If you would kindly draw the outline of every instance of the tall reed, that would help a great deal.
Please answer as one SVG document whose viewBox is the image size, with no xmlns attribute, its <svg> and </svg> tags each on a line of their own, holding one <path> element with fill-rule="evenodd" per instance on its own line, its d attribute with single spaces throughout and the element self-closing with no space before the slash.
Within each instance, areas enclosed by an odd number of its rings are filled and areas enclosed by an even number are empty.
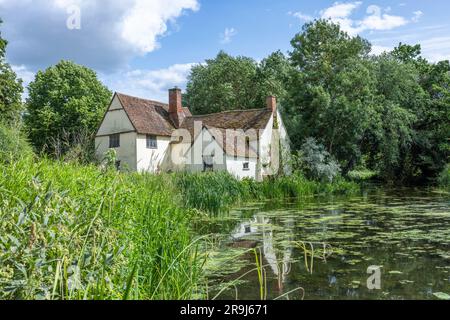
<svg viewBox="0 0 450 320">
<path fill-rule="evenodd" d="M 93 166 L 81 166 L 44 160 L 35 162 L 29 159 L 0 165 L 0 298 L 15 299 L 178 299 L 193 298 L 201 271 L 201 261 L 196 252 L 196 243 L 189 226 L 191 212 L 179 207 L 171 179 L 149 175 L 123 174 L 111 171 L 102 172 Z"/>
</svg>

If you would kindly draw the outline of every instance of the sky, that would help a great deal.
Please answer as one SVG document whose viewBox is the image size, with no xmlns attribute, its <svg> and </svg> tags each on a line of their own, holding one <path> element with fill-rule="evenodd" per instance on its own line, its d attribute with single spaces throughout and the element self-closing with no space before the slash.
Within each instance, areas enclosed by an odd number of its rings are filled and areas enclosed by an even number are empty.
<svg viewBox="0 0 450 320">
<path fill-rule="evenodd" d="M 290 41 L 306 22 L 319 18 L 332 19 L 351 35 L 359 35 L 371 41 L 374 53 L 380 53 L 393 48 L 400 42 L 411 44 L 421 43 L 423 56 L 434 62 L 450 58 L 450 2 L 446 0 L 405 0 L 393 1 L 377 0 L 363 1 L 247 0 L 0 0 L 0 18 L 4 21 L 0 29 L 3 38 L 8 39 L 7 59 L 26 86 L 32 80 L 36 72 L 55 64 L 62 59 L 67 59 L 94 69 L 102 80 L 111 90 L 154 100 L 167 101 L 167 89 L 177 86 L 184 89 L 191 66 L 215 57 L 221 49 L 232 55 L 242 55 L 251 57 L 258 61 L 277 50 L 288 53 L 290 49 Z"/>
</svg>

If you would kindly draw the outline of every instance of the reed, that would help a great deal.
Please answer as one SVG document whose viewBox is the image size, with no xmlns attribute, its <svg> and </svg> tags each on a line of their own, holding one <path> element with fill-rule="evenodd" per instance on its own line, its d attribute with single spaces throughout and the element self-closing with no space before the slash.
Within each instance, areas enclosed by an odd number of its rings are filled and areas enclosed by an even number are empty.
<svg viewBox="0 0 450 320">
<path fill-rule="evenodd" d="M 196 250 L 197 242 L 189 228 L 191 211 L 183 209 L 173 197 L 175 193 L 172 181 L 168 177 L 132 174 L 123 174 L 112 171 L 103 172 L 92 166 L 81 166 L 45 160 L 36 161 L 26 159 L 0 165 L 0 298 L 9 299 L 186 299 L 194 297 L 201 274 L 201 259 Z"/>
</svg>

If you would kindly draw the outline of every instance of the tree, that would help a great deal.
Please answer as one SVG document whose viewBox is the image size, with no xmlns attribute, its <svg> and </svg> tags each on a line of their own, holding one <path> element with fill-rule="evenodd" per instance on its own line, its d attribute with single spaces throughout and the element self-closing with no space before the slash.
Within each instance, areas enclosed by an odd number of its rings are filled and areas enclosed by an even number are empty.
<svg viewBox="0 0 450 320">
<path fill-rule="evenodd" d="M 21 99 L 22 91 L 23 93 L 22 81 L 18 79 L 14 71 L 12 70 L 10 65 L 6 61 L 5 56 L 7 44 L 7 41 L 2 38 L 0 32 L 0 121 L 11 123 L 19 120 L 23 107 Z M 0 26 L 2 22 L 0 18 Z"/>
<path fill-rule="evenodd" d="M 69 61 L 61 61 L 56 65 L 37 73 L 35 79 L 29 86 L 29 96 L 26 102 L 27 110 L 25 121 L 30 139 L 35 148 L 40 151 L 49 146 L 56 137 L 78 132 L 89 133 L 94 133 L 101 119 L 112 94 L 98 79 L 94 71 Z"/>
<path fill-rule="evenodd" d="M 228 110 L 261 108 L 265 105 L 265 100 L 268 95 L 276 95 L 281 101 L 286 93 L 284 82 L 288 76 L 288 71 L 290 67 L 289 63 L 285 56 L 280 52 L 275 52 L 260 63 L 255 62 L 253 59 L 241 56 L 233 57 L 222 51 L 213 59 L 207 60 L 205 64 L 194 66 L 189 77 L 187 87 L 187 91 L 184 98 L 194 114 L 205 114 L 218 112 Z"/>
<path fill-rule="evenodd" d="M 349 37 L 345 32 L 341 31 L 339 26 L 327 20 L 317 20 L 304 26 L 302 32 L 296 35 L 291 42 L 293 50 L 290 54 L 291 61 L 296 70 L 292 75 L 289 85 L 289 97 L 286 105 L 287 121 L 292 139 L 295 143 L 294 147 L 299 149 L 306 137 L 313 137 L 326 146 L 327 151 L 338 159 L 345 171 L 349 170 L 361 159 L 361 144 L 366 134 L 370 122 L 377 121 L 377 108 L 374 95 L 376 80 L 373 75 L 372 66 L 367 58 L 370 51 L 370 44 L 365 40 L 359 37 Z"/>
</svg>

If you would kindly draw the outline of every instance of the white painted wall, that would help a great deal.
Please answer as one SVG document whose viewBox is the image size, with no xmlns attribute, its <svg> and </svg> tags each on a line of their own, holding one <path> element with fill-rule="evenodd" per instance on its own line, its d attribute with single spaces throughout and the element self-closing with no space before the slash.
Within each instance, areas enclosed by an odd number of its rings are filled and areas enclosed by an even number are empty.
<svg viewBox="0 0 450 320">
<path fill-rule="evenodd" d="M 278 123 L 280 134 L 280 147 L 282 151 L 282 163 L 284 174 L 288 175 L 292 175 L 292 170 L 290 162 L 291 158 L 291 154 L 290 141 L 288 134 L 280 113 L 281 112 L 277 111 L 277 115 Z"/>
<path fill-rule="evenodd" d="M 232 156 L 226 155 L 226 167 L 228 172 L 239 179 L 249 178 L 256 179 L 257 165 L 257 159 L 255 158 L 246 159 L 243 157 L 237 157 L 236 159 Z M 249 164 L 249 170 L 243 170 L 243 166 L 247 161 Z"/>
<path fill-rule="evenodd" d="M 120 134 L 120 148 L 115 148 L 117 155 L 117 160 L 121 160 L 121 168 L 126 170 L 127 169 L 134 171 L 138 170 L 137 169 L 136 164 L 136 138 L 137 136 L 135 132 L 130 132 L 128 133 Z M 109 149 L 109 136 L 104 136 L 95 138 L 96 148 L 96 152 L 98 159 L 103 160 L 105 154 Z"/>
<path fill-rule="evenodd" d="M 135 130 L 132 124 L 127 115 L 123 109 L 116 95 L 110 106 L 98 131 L 97 136 L 109 135 L 112 134 L 133 131 Z"/>
<path fill-rule="evenodd" d="M 188 151 L 185 156 L 186 160 L 186 170 L 193 172 L 202 172 L 204 168 L 203 165 L 203 155 L 210 156 L 214 151 L 214 156 L 213 161 L 214 171 L 221 171 L 226 170 L 226 156 L 223 150 L 220 146 L 212 137 L 211 133 L 207 129 L 203 129 L 201 134 L 196 138 L 192 147 Z"/>
<path fill-rule="evenodd" d="M 116 148 L 117 160 L 120 160 L 122 168 L 137 171 L 136 160 L 136 133 L 134 132 L 134 128 L 123 108 L 117 96 L 115 96 L 109 108 L 99 129 L 95 140 L 96 154 L 99 160 L 103 160 L 105 154 L 109 149 L 109 135 L 114 134 L 120 134 L 120 147 Z"/>
<path fill-rule="evenodd" d="M 137 171 L 141 172 L 160 173 L 158 172 L 166 171 L 168 166 L 167 162 L 170 161 L 170 137 L 157 136 L 157 149 L 148 149 L 146 143 L 147 135 L 138 134 L 137 137 L 136 147 L 137 157 Z"/>
</svg>

